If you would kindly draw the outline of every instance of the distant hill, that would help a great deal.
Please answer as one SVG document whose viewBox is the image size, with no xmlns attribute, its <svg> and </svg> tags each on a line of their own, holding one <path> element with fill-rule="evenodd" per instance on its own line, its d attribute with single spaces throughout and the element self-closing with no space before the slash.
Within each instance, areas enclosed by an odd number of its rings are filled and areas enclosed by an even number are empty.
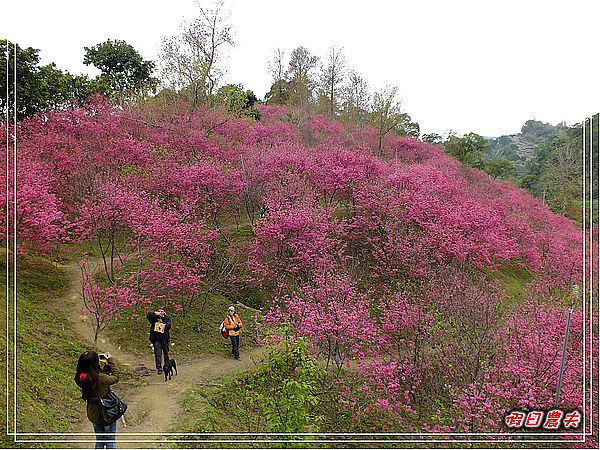
<svg viewBox="0 0 600 450">
<path fill-rule="evenodd" d="M 558 137 L 561 131 L 567 128 L 565 123 L 553 125 L 534 120 L 529 120 L 523 126 L 520 133 L 516 134 L 502 136 L 495 138 L 487 138 L 490 143 L 490 148 L 487 153 L 494 159 L 506 158 L 514 163 L 518 173 L 522 176 L 525 172 L 526 163 L 534 157 L 537 146 L 550 143 Z"/>
</svg>

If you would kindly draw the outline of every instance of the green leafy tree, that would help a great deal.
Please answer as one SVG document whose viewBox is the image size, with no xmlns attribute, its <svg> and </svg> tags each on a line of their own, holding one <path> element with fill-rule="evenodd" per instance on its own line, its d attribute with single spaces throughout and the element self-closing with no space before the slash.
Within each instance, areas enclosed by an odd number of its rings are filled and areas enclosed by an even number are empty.
<svg viewBox="0 0 600 450">
<path fill-rule="evenodd" d="M 7 102 L 5 97 L 7 90 L 7 75 L 6 70 L 8 57 L 9 66 L 8 75 L 8 117 L 14 117 L 14 65 L 16 61 L 16 72 L 18 87 L 16 91 L 16 115 L 18 119 L 35 115 L 44 109 L 78 105 L 86 101 L 92 93 L 97 92 L 101 88 L 86 76 L 74 76 L 67 72 L 59 70 L 54 63 L 39 67 L 39 50 L 32 48 L 22 48 L 17 45 L 15 54 L 15 45 L 7 40 L 0 40 L 0 91 L 4 93 L 0 98 L 0 117 L 5 118 Z"/>
<path fill-rule="evenodd" d="M 486 162 L 486 157 L 484 153 L 480 151 L 473 151 L 475 152 L 470 152 L 466 154 L 462 162 L 474 168 L 485 171 L 486 167 L 487 167 Z"/>
<path fill-rule="evenodd" d="M 485 151 L 489 146 L 488 140 L 477 134 L 472 132 L 461 137 L 451 134 L 447 139 L 444 144 L 445 149 L 447 153 L 462 162 L 471 165 L 474 163 L 481 165 L 485 156 Z"/>
<path fill-rule="evenodd" d="M 529 120 L 521 127 L 521 134 L 524 136 L 537 142 L 542 142 L 551 140 L 557 137 L 560 130 L 566 126 L 562 125 L 555 126 L 550 124 L 535 120 Z"/>
<path fill-rule="evenodd" d="M 283 105 L 288 103 L 289 97 L 289 83 L 285 80 L 281 79 L 272 84 L 270 90 L 265 96 L 265 103 L 275 105 Z"/>
<path fill-rule="evenodd" d="M 538 184 L 544 163 L 548 159 L 553 147 L 554 146 L 550 143 L 539 144 L 535 149 L 534 156 L 525 164 L 525 172 L 521 181 L 522 186 L 535 196 L 540 196 L 541 194 L 538 188 Z"/>
<path fill-rule="evenodd" d="M 39 75 L 39 50 L 31 48 L 21 48 L 6 40 L 0 40 L 0 89 L 2 93 L 0 100 L 1 114 L 5 115 L 7 104 L 6 94 L 7 90 L 7 58 L 9 63 L 8 78 L 8 117 L 12 117 L 16 114 L 18 119 L 33 115 L 46 106 L 47 100 Z M 15 61 L 16 63 L 16 76 L 19 84 L 16 94 L 16 112 L 14 108 L 14 85 Z"/>
<path fill-rule="evenodd" d="M 442 137 L 439 134 L 435 133 L 432 133 L 428 134 L 424 134 L 422 138 L 423 141 L 434 145 L 442 145 L 443 141 Z"/>
<path fill-rule="evenodd" d="M 547 203 L 551 209 L 562 214 L 569 213 L 572 206 L 573 200 L 581 197 L 582 187 L 582 156 L 581 145 L 577 145 L 575 140 L 567 140 L 569 141 L 559 143 L 543 165 L 538 184 L 538 188 L 541 192 Z"/>
<path fill-rule="evenodd" d="M 216 95 L 216 103 L 223 105 L 226 111 L 230 114 L 239 117 L 245 116 L 257 119 L 259 118 L 259 112 L 252 107 L 257 101 L 255 94 L 250 90 L 244 90 L 242 85 L 229 84 L 220 88 Z"/>
<path fill-rule="evenodd" d="M 289 83 L 286 79 L 286 76 L 284 64 L 284 52 L 278 48 L 269 64 L 269 72 L 272 78 L 272 84 L 269 92 L 265 96 L 265 100 L 267 104 L 287 104 L 289 97 L 288 93 L 289 91 Z"/>
<path fill-rule="evenodd" d="M 57 68 L 55 64 L 52 63 L 39 69 L 38 75 L 42 91 L 46 100 L 45 107 L 50 108 L 57 108 L 63 106 L 77 106 L 86 102 L 92 94 L 97 93 L 104 94 L 102 86 L 98 84 L 95 80 L 91 80 L 85 75 L 73 75 Z"/>
<path fill-rule="evenodd" d="M 156 80 L 151 76 L 155 66 L 153 61 L 144 60 L 140 54 L 133 47 L 122 40 L 109 40 L 91 47 L 85 47 L 84 64 L 94 66 L 102 72 L 97 82 L 100 87 L 112 97 L 127 98 L 133 95 L 145 94 L 156 87 Z"/>
<path fill-rule="evenodd" d="M 305 432 L 308 425 L 314 430 L 322 420 L 318 412 L 320 402 L 319 393 L 325 372 L 308 354 L 305 344 L 301 341 L 296 343 L 287 343 L 271 350 L 266 361 L 243 376 L 227 384 L 225 389 L 220 392 L 213 401 L 213 406 L 220 411 L 226 411 L 238 430 L 294 433 Z"/>
<path fill-rule="evenodd" d="M 399 122 L 394 129 L 397 134 L 404 136 L 408 136 L 416 138 L 419 138 L 420 134 L 420 127 L 418 123 L 412 121 L 411 116 L 406 113 L 401 113 Z"/>
<path fill-rule="evenodd" d="M 514 163 L 506 158 L 502 158 L 488 162 L 485 166 L 484 170 L 493 177 L 497 179 L 502 179 L 506 180 L 513 179 L 517 176 L 516 168 Z"/>
<path fill-rule="evenodd" d="M 581 219 L 582 164 L 583 166 L 582 153 L 583 141 L 582 124 L 578 124 L 568 127 L 563 124 L 556 125 L 552 134 L 545 129 L 553 126 L 534 121 L 528 121 L 523 128 L 526 132 L 540 134 L 545 131 L 550 136 L 551 140 L 543 142 L 536 146 L 533 157 L 527 162 L 525 173 L 521 181 L 521 185 L 535 196 L 544 200 L 550 209 L 558 213 L 565 215 L 578 223 Z M 592 178 L 598 180 L 598 133 L 593 133 L 591 157 Z M 586 121 L 586 147 L 589 152 L 590 122 Z M 594 131 L 598 129 L 598 113 L 592 117 Z M 594 183 L 592 194 L 593 199 L 598 199 L 598 192 L 597 183 Z"/>
<path fill-rule="evenodd" d="M 478 134 L 472 132 L 459 137 L 451 133 L 443 145 L 447 153 L 463 163 L 487 173 L 491 176 L 498 179 L 512 180 L 516 180 L 517 172 L 514 163 L 506 158 L 497 158 L 491 159 L 487 154 L 490 148 L 490 144 L 488 140 Z"/>
</svg>

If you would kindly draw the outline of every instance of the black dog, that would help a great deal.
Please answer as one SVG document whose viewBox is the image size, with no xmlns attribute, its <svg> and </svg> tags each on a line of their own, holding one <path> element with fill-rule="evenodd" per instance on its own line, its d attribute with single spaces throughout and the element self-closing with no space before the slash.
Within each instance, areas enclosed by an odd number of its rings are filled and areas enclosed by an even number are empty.
<svg viewBox="0 0 600 450">
<path fill-rule="evenodd" d="M 165 362 L 163 366 L 163 372 L 165 377 L 165 381 L 167 381 L 167 376 L 170 381 L 173 373 L 173 369 L 175 371 L 175 375 L 177 375 L 177 368 L 176 363 L 174 359 L 170 360 Z"/>
</svg>

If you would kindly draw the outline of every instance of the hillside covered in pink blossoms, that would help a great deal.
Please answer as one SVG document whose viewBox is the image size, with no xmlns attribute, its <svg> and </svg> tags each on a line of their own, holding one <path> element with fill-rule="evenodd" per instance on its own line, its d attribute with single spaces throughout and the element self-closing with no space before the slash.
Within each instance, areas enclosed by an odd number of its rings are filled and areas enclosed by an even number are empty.
<svg viewBox="0 0 600 450">
<path fill-rule="evenodd" d="M 375 156 L 378 136 L 374 128 L 335 122 L 320 116 L 302 117 L 282 107 L 259 105 L 260 120 L 232 118 L 202 108 L 191 112 L 184 104 L 153 102 L 132 109 L 112 108 L 98 97 L 82 108 L 51 112 L 18 123 L 17 199 L 18 241 L 20 252 L 45 256 L 58 247 L 75 248 L 85 242 L 94 247 L 102 261 L 100 277 L 83 262 L 84 297 L 97 317 L 109 321 L 119 316 L 134 319 L 145 310 L 164 303 L 184 314 L 211 284 L 226 285 L 231 299 L 260 309 L 260 344 L 270 346 L 300 346 L 324 368 L 322 378 L 312 381 L 320 400 L 358 431 L 505 432 L 504 416 L 511 410 L 544 410 L 553 408 L 568 308 L 574 303 L 560 405 L 563 410 L 584 410 L 583 354 L 592 355 L 597 365 L 598 351 L 584 346 L 584 329 L 592 329 L 572 286 L 582 284 L 582 233 L 568 219 L 555 214 L 523 190 L 459 163 L 437 147 L 412 138 L 387 135 L 382 156 Z M 0 198 L 6 211 L 6 192 Z M 0 168 L 7 177 L 5 161 Z"/>
</svg>

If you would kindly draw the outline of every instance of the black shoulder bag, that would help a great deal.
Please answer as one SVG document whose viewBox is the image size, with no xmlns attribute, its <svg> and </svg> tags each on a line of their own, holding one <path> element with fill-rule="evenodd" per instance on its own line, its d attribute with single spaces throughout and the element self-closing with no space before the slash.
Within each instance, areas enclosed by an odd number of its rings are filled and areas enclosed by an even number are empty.
<svg viewBox="0 0 600 450">
<path fill-rule="evenodd" d="M 127 405 L 111 390 L 110 390 L 107 395 L 99 399 L 101 406 L 101 419 L 105 426 L 114 422 L 120 418 L 124 414 L 127 409 Z"/>
</svg>

